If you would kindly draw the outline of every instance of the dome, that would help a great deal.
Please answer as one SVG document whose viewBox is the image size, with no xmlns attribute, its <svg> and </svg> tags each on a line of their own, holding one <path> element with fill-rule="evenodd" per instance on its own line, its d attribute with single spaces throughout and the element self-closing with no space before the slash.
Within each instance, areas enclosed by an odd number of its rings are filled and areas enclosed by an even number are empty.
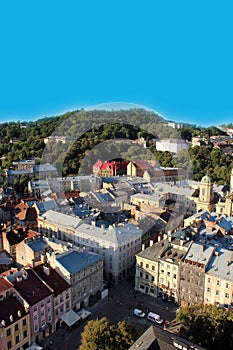
<svg viewBox="0 0 233 350">
<path fill-rule="evenodd" d="M 211 183 L 211 179 L 208 175 L 206 175 L 204 176 L 203 177 L 201 180 L 201 183 Z"/>
</svg>

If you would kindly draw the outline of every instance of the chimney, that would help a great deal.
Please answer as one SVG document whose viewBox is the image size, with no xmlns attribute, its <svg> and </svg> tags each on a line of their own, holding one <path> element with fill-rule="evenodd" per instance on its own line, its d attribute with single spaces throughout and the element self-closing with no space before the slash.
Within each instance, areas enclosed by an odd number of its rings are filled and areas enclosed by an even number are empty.
<svg viewBox="0 0 233 350">
<path fill-rule="evenodd" d="M 50 267 L 49 266 L 45 266 L 44 264 L 43 268 L 43 272 L 48 276 L 50 275 Z"/>
<path fill-rule="evenodd" d="M 150 247 L 153 246 L 154 243 L 153 240 L 150 240 Z"/>
<path fill-rule="evenodd" d="M 145 249 L 145 244 L 142 244 L 142 251 L 146 250 Z"/>
<path fill-rule="evenodd" d="M 183 246 L 183 239 L 180 239 L 180 246 Z"/>
<path fill-rule="evenodd" d="M 158 242 L 162 241 L 161 240 L 161 235 L 159 235 L 158 238 Z"/>
</svg>

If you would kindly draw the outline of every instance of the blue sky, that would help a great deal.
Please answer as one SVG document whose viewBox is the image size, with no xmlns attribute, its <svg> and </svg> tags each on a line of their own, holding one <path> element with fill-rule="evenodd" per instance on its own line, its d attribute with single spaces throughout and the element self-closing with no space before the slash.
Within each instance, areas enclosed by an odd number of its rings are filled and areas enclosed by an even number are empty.
<svg viewBox="0 0 233 350">
<path fill-rule="evenodd" d="M 215 2 L 211 1 L 164 1 L 148 0 L 143 2 L 135 0 L 117 1 L 102 0 L 84 1 L 52 1 L 13 0 L 1 2 L 0 7 L 1 52 L 0 57 L 0 121 L 17 120 L 29 120 L 50 115 L 54 115 L 70 110 L 108 102 L 127 102 L 140 104 L 156 110 L 166 118 L 178 121 L 185 121 L 202 125 L 215 125 L 233 121 L 233 95 L 232 91 L 233 77 L 232 36 L 233 32 L 232 11 L 233 6 L 230 1 Z"/>
</svg>

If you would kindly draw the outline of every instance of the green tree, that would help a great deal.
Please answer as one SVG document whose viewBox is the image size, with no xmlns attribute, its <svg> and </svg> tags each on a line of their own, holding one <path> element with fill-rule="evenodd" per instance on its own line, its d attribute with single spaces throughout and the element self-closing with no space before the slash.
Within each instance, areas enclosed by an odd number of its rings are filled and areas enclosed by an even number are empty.
<svg viewBox="0 0 233 350">
<path fill-rule="evenodd" d="M 81 350 L 127 350 L 135 341 L 139 337 L 140 333 L 132 326 L 125 321 L 119 322 L 117 326 L 116 326 L 109 322 L 107 318 L 103 317 L 104 318 L 89 321 L 85 327 L 83 332 L 81 335 L 81 344 L 79 348 Z"/>
<path fill-rule="evenodd" d="M 176 320 L 183 323 L 183 327 L 181 330 L 181 335 L 197 344 L 201 345 L 211 350 L 217 350 L 224 349 L 233 350 L 233 335 L 232 331 L 233 327 L 233 311 L 229 311 L 218 307 L 215 305 L 192 305 L 180 309 L 176 316 Z"/>
</svg>

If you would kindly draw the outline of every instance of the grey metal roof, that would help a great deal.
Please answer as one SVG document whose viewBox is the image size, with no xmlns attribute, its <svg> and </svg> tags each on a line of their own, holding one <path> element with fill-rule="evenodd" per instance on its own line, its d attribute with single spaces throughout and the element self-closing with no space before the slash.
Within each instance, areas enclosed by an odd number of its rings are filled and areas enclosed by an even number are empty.
<svg viewBox="0 0 233 350">
<path fill-rule="evenodd" d="M 89 266 L 103 259 L 103 257 L 99 255 L 92 253 L 72 251 L 70 252 L 56 255 L 56 260 L 71 274 L 75 274 L 80 271 Z"/>
<path fill-rule="evenodd" d="M 42 214 L 50 210 L 52 210 L 57 209 L 57 205 L 55 201 L 53 200 L 48 200 L 50 201 L 38 202 L 35 203 L 40 213 L 41 214 Z"/>
<path fill-rule="evenodd" d="M 120 224 L 116 227 L 109 226 L 108 228 L 103 228 L 103 229 L 98 227 L 82 223 L 76 230 L 77 234 L 80 233 L 87 235 L 87 237 L 92 237 L 96 239 L 97 238 L 117 245 L 120 243 L 130 240 L 130 238 L 135 237 L 135 238 L 142 235 L 142 230 L 141 230 L 136 226 L 130 223 L 125 223 Z"/>
<path fill-rule="evenodd" d="M 41 216 L 45 219 L 56 225 L 74 229 L 78 227 L 81 222 L 81 219 L 77 218 L 79 217 L 76 217 L 58 212 L 51 210 L 50 210 Z"/>
<path fill-rule="evenodd" d="M 213 256 L 211 260 L 209 265 L 208 265 L 206 273 L 209 275 L 223 279 L 233 281 L 233 252 L 229 250 L 223 248 L 219 248 L 221 249 L 218 249 L 216 255 Z"/>
<path fill-rule="evenodd" d="M 208 245 L 192 242 L 192 243 L 190 247 L 185 256 L 185 259 L 207 266 L 214 253 L 215 249 L 214 247 Z"/>
</svg>

